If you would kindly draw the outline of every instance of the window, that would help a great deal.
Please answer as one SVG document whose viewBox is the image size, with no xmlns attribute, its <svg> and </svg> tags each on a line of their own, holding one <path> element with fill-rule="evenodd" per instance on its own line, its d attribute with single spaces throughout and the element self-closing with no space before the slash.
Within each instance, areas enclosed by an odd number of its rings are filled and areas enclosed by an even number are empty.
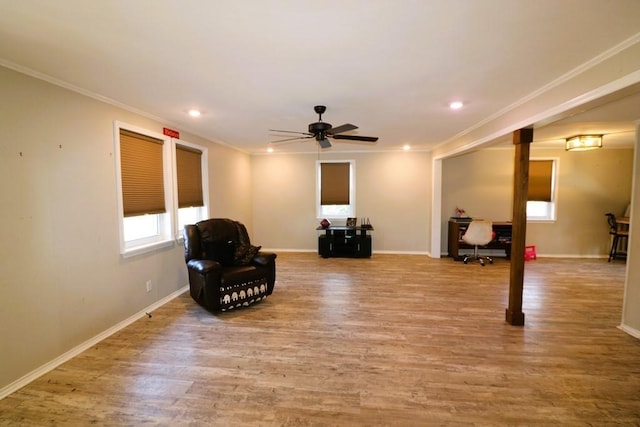
<svg viewBox="0 0 640 427">
<path fill-rule="evenodd" d="M 355 216 L 355 161 L 317 161 L 317 214 L 318 218 L 346 218 Z"/>
<path fill-rule="evenodd" d="M 529 180 L 527 210 L 527 220 L 538 221 L 554 221 L 556 218 L 556 207 L 557 167 L 558 159 L 531 159 L 529 163 Z"/>
<path fill-rule="evenodd" d="M 171 197 L 171 175 L 169 166 L 171 157 L 170 142 L 165 136 L 156 134 L 131 126 L 122 126 L 116 122 L 116 134 L 118 189 L 121 218 L 120 231 L 120 250 L 122 254 L 134 254 L 141 248 L 155 247 L 171 243 Z"/>
<path fill-rule="evenodd" d="M 208 188 L 208 180 L 202 179 L 207 175 L 207 150 L 203 147 L 181 141 L 176 144 L 175 152 L 176 166 L 177 205 L 178 207 L 176 238 L 181 239 L 183 230 L 185 225 L 195 223 L 208 217 L 207 200 Z"/>
<path fill-rule="evenodd" d="M 175 143 L 170 138 L 136 127 L 115 122 L 114 127 L 116 151 L 116 167 L 120 221 L 120 252 L 126 257 L 173 244 L 173 237 L 181 238 L 184 224 L 197 221 L 207 216 L 207 188 L 206 149 L 181 141 Z"/>
</svg>

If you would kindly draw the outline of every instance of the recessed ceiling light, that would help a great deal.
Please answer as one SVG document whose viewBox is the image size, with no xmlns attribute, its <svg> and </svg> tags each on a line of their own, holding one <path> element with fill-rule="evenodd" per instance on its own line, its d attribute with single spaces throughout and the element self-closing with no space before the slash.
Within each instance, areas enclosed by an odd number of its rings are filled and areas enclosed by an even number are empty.
<svg viewBox="0 0 640 427">
<path fill-rule="evenodd" d="M 195 109 L 190 109 L 188 113 L 191 117 L 197 117 L 201 116 L 201 112 L 200 111 Z"/>
<path fill-rule="evenodd" d="M 275 152 L 274 151 L 273 147 L 268 147 L 267 150 L 268 154 L 269 153 Z"/>
<path fill-rule="evenodd" d="M 456 110 L 461 108 L 463 107 L 463 103 L 460 101 L 454 101 L 449 104 L 450 109 Z"/>
<path fill-rule="evenodd" d="M 412 147 L 408 144 L 404 144 L 406 145 L 403 145 L 403 150 L 405 151 L 409 151 L 411 148 Z"/>
</svg>

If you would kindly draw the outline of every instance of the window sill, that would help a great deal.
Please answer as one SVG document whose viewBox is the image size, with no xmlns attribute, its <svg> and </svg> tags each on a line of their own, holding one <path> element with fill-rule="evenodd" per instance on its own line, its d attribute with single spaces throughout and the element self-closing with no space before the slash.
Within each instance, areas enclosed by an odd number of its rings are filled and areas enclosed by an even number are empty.
<svg viewBox="0 0 640 427">
<path fill-rule="evenodd" d="M 164 248 L 172 247 L 174 244 L 174 240 L 165 240 L 156 242 L 149 244 L 126 249 L 123 251 L 121 251 L 121 256 L 126 259 L 140 255 L 149 253 Z"/>
<path fill-rule="evenodd" d="M 317 221 L 321 221 L 323 219 L 328 219 L 329 221 L 336 220 L 347 220 L 345 219 L 355 217 L 352 215 L 345 215 L 343 216 L 333 215 L 328 216 L 320 217 L 317 218 Z"/>
<path fill-rule="evenodd" d="M 543 218 L 539 219 L 527 219 L 527 222 L 530 223 L 554 223 L 557 221 L 554 219 L 550 219 Z"/>
</svg>

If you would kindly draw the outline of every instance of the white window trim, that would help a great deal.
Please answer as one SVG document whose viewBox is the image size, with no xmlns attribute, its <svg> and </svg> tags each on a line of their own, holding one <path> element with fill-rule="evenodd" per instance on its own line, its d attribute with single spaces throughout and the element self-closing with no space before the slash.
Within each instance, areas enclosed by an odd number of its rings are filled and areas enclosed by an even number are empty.
<svg viewBox="0 0 640 427">
<path fill-rule="evenodd" d="M 355 179 L 356 173 L 355 164 L 355 160 L 316 160 L 316 216 L 319 221 L 324 218 L 331 219 L 345 219 L 351 217 L 356 217 L 356 184 Z M 350 200 L 351 212 L 344 215 L 340 215 L 324 216 L 322 211 L 321 202 L 321 163 L 350 163 Z"/>
<path fill-rule="evenodd" d="M 117 205 L 118 210 L 120 253 L 123 258 L 128 258 L 134 256 L 151 252 L 163 248 L 172 246 L 174 242 L 173 218 L 175 217 L 174 201 L 172 161 L 175 149 L 171 139 L 167 136 L 153 132 L 143 128 L 118 121 L 114 121 L 114 133 Z M 120 151 L 120 128 L 152 137 L 163 141 L 163 170 L 165 210 L 164 220 L 159 221 L 161 230 L 157 237 L 141 239 L 135 241 L 125 242 L 124 235 L 124 224 Z"/>
<path fill-rule="evenodd" d="M 544 223 L 552 223 L 557 221 L 557 213 L 558 205 L 557 207 L 558 196 L 559 180 L 558 174 L 560 159 L 559 157 L 531 157 L 529 161 L 549 160 L 553 161 L 552 180 L 552 201 L 550 203 L 548 215 L 541 217 L 535 217 L 527 216 L 527 222 Z"/>
<path fill-rule="evenodd" d="M 179 226 L 178 205 L 177 161 L 176 150 L 176 145 L 186 146 L 201 151 L 201 169 L 203 181 L 202 185 L 203 197 L 203 202 L 204 206 L 202 208 L 203 219 L 209 218 L 209 196 L 208 163 L 208 149 L 203 146 L 178 139 L 173 140 L 172 155 L 173 185 L 173 191 L 174 197 L 173 202 L 176 207 L 173 228 L 174 226 L 175 241 L 181 244 L 184 240 L 183 231 Z"/>
</svg>

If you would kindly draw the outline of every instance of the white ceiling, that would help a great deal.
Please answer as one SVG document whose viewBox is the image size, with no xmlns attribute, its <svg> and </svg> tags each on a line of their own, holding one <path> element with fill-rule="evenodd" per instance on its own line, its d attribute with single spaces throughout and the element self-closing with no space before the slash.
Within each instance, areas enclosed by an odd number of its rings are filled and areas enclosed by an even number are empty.
<svg viewBox="0 0 640 427">
<path fill-rule="evenodd" d="M 169 126 L 255 153 L 264 152 L 272 139 L 268 129 L 306 130 L 309 123 L 317 120 L 312 106 L 322 104 L 329 107 L 322 119 L 336 126 L 347 122 L 360 126 L 355 134 L 381 137 L 373 147 L 336 141 L 329 150 L 395 150 L 407 143 L 416 149 L 429 149 L 462 133 L 616 45 L 640 32 L 640 0 L 326 0 L 313 2 L 289 0 L 98 0 L 0 0 L 0 63 L 106 99 L 161 120 Z M 637 93 L 620 108 L 635 108 L 635 117 L 618 116 L 619 108 L 592 110 L 583 120 L 579 115 L 548 126 L 548 135 L 536 133 L 536 140 L 562 138 L 594 126 L 619 135 L 634 129 L 631 120 L 638 118 Z M 315 152 L 318 148 L 313 140 L 278 146 L 278 150 Z M 447 108 L 452 100 L 462 100 L 466 107 L 455 112 Z M 202 110 L 202 116 L 195 120 L 186 114 L 191 107 Z"/>
</svg>

